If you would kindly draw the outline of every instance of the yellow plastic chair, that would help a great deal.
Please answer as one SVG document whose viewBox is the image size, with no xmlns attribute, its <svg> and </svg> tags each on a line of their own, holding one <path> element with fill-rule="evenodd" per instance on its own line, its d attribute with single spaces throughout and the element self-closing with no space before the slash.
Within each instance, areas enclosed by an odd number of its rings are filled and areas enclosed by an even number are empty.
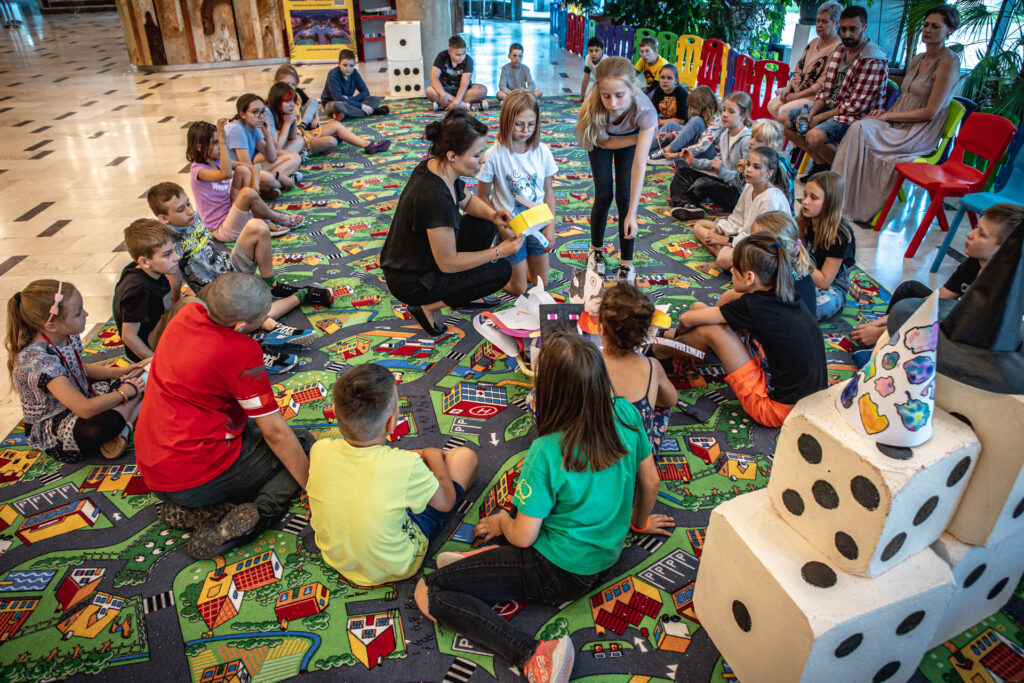
<svg viewBox="0 0 1024 683">
<path fill-rule="evenodd" d="M 731 46 L 726 42 L 723 47 L 722 58 L 722 69 L 720 82 L 718 90 L 719 97 L 725 97 L 726 93 L 725 85 L 728 75 L 728 59 Z"/>
<path fill-rule="evenodd" d="M 703 39 L 694 35 L 683 35 L 678 38 L 676 45 L 677 68 L 679 72 L 679 81 L 691 89 L 696 87 L 697 74 L 701 64 L 701 54 L 703 46 Z"/>
<path fill-rule="evenodd" d="M 965 107 L 955 99 L 950 101 L 947 111 L 947 118 L 942 130 L 939 142 L 933 153 L 913 159 L 913 163 L 923 163 L 934 165 L 938 163 L 954 137 L 966 113 Z M 901 186 L 898 194 L 899 200 L 906 203 L 908 198 Z M 881 210 L 872 218 L 871 225 L 876 226 Z"/>
</svg>

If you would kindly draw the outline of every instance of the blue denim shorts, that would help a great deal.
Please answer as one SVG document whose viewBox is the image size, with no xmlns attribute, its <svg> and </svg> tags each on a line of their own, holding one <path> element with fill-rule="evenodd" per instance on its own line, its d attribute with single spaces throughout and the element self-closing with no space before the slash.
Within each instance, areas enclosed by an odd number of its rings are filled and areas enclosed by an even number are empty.
<svg viewBox="0 0 1024 683">
<path fill-rule="evenodd" d="M 427 538 L 432 540 L 454 513 L 465 497 L 465 491 L 459 483 L 452 481 L 456 494 L 456 500 L 451 510 L 447 512 L 442 512 L 428 505 L 421 514 L 408 511 L 409 517 L 421 530 Z"/>
<path fill-rule="evenodd" d="M 545 253 L 544 248 L 535 236 L 529 235 L 524 242 L 519 251 L 506 258 L 512 264 L 523 262 L 528 256 L 540 255 Z"/>
<path fill-rule="evenodd" d="M 827 143 L 836 144 L 844 137 L 851 124 L 837 122 L 833 116 L 814 127 L 824 134 Z M 788 111 L 790 122 L 794 130 L 798 130 L 798 124 L 797 120 L 802 112 L 800 109 Z"/>
</svg>

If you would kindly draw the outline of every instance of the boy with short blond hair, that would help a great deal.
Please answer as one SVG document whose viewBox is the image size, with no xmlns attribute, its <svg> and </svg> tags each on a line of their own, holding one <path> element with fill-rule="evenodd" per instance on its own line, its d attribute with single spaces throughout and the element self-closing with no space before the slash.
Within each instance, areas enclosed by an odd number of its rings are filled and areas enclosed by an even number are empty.
<svg viewBox="0 0 1024 683">
<path fill-rule="evenodd" d="M 133 261 L 124 267 L 115 288 L 112 303 L 112 312 L 118 332 L 124 344 L 126 357 L 133 362 L 151 357 L 153 353 L 146 341 L 163 313 L 173 302 L 170 275 L 177 274 L 179 257 L 175 249 L 176 233 L 158 221 L 150 219 L 140 219 L 133 222 L 124 232 L 126 248 Z"/>
<path fill-rule="evenodd" d="M 524 89 L 532 92 L 535 97 L 540 98 L 542 94 L 541 90 L 536 88 L 531 72 L 528 66 L 522 63 L 524 48 L 520 43 L 512 43 L 508 54 L 510 61 L 502 67 L 499 79 L 498 90 L 496 96 L 499 101 L 503 101 L 508 94 L 517 89 Z"/>
<path fill-rule="evenodd" d="M 457 108 L 479 110 L 487 109 L 487 86 L 472 83 L 473 59 L 466 54 L 466 41 L 458 35 L 454 35 L 449 38 L 447 50 L 438 53 L 429 71 L 429 84 L 426 90 L 427 99 L 433 103 L 434 111 L 449 110 Z"/>
<path fill-rule="evenodd" d="M 315 541 L 325 561 L 352 583 L 367 586 L 409 578 L 419 570 L 431 539 L 436 537 L 476 478 L 477 458 L 473 451 L 462 446 L 445 451 L 435 448 L 412 451 L 390 447 L 385 442 L 399 420 L 397 386 L 392 373 L 382 366 L 371 363 L 349 370 L 337 380 L 332 390 L 341 437 L 316 441 L 310 452 L 309 480 L 306 487 Z"/>
<path fill-rule="evenodd" d="M 342 118 L 360 118 L 371 115 L 381 115 L 390 113 L 389 107 L 381 106 L 382 98 L 371 95 L 368 87 L 356 68 L 356 55 L 351 49 L 342 49 L 339 54 L 338 66 L 329 71 L 321 97 L 325 112 L 329 115 L 342 114 Z"/>
</svg>

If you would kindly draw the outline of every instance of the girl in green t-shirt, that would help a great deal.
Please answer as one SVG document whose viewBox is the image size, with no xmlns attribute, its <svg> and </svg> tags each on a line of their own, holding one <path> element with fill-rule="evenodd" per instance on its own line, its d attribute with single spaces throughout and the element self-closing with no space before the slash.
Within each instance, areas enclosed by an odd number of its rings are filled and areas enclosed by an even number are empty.
<svg viewBox="0 0 1024 683">
<path fill-rule="evenodd" d="M 504 536 L 509 545 L 491 546 L 467 553 L 442 553 L 436 558 L 438 570 L 421 580 L 416 589 L 417 604 L 424 614 L 504 657 L 531 680 L 568 681 L 575 653 L 569 636 L 538 641 L 494 612 L 490 605 L 512 599 L 557 605 L 580 598 L 598 587 L 618 558 L 628 532 L 669 535 L 676 522 L 669 516 L 652 513 L 660 481 L 639 411 L 626 399 L 614 397 L 602 355 L 592 342 L 573 334 L 558 331 L 545 339 L 538 363 L 536 389 L 537 436 L 526 456 L 513 498 L 518 514 L 514 517 L 504 510 L 480 520 L 473 533 L 487 541 Z"/>
</svg>

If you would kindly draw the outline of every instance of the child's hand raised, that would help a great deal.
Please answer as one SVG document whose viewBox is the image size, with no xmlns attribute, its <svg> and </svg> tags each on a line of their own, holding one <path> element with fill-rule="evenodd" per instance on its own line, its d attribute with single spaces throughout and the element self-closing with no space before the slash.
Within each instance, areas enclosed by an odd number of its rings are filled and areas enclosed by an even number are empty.
<svg viewBox="0 0 1024 683">
<path fill-rule="evenodd" d="M 224 129 L 229 122 L 228 118 L 222 117 L 217 119 L 216 124 L 217 131 L 222 133 Z"/>
<path fill-rule="evenodd" d="M 485 543 L 504 534 L 501 527 L 502 517 L 512 519 L 507 511 L 503 510 L 497 513 L 484 518 L 474 527 L 473 534 L 474 538 L 482 538 Z"/>
</svg>

